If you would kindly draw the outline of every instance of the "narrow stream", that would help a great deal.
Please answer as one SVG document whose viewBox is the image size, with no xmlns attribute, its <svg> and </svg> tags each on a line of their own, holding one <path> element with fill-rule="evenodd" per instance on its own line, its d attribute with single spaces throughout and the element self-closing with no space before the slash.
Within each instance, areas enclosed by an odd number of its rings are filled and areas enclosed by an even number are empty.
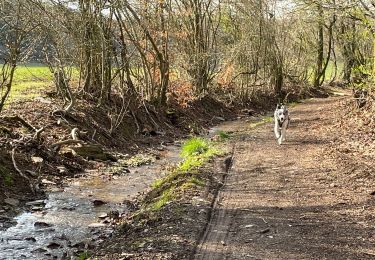
<svg viewBox="0 0 375 260">
<path fill-rule="evenodd" d="M 62 191 L 48 192 L 46 201 L 36 201 L 33 210 L 21 214 L 16 217 L 17 224 L 9 229 L 0 232 L 0 260 L 17 259 L 58 259 L 69 258 L 76 253 L 92 246 L 111 235 L 113 228 L 110 224 L 103 224 L 99 217 L 103 217 L 109 212 L 117 211 L 121 214 L 127 212 L 127 204 L 123 201 L 132 200 L 142 191 L 146 191 L 155 180 L 162 178 L 165 174 L 164 168 L 167 164 L 176 163 L 180 160 L 178 146 L 168 146 L 161 154 L 160 159 L 151 165 L 129 168 L 130 172 L 119 175 L 108 176 L 97 172 L 89 172 L 87 176 L 71 180 Z"/>
<path fill-rule="evenodd" d="M 70 257 L 86 250 L 90 250 L 90 246 L 94 246 L 102 240 L 111 235 L 113 228 L 110 224 L 104 224 L 100 218 L 112 211 L 117 211 L 121 214 L 128 211 L 126 201 L 134 199 L 141 192 L 147 191 L 155 180 L 162 178 L 166 175 L 165 167 L 170 164 L 178 163 L 181 159 L 179 155 L 180 150 L 179 146 L 169 146 L 160 152 L 160 157 L 154 164 L 139 167 L 129 168 L 130 172 L 117 175 L 103 174 L 97 171 L 90 171 L 83 177 L 70 180 L 63 190 L 47 192 L 47 199 L 43 201 L 37 201 L 29 207 L 34 209 L 18 215 L 15 219 L 18 224 L 4 231 L 0 231 L 0 260 L 19 259 L 70 259 Z M 241 120 L 224 122 L 220 125 L 209 130 L 208 136 L 211 137 L 219 131 L 232 132 L 244 131 L 247 123 Z"/>
</svg>

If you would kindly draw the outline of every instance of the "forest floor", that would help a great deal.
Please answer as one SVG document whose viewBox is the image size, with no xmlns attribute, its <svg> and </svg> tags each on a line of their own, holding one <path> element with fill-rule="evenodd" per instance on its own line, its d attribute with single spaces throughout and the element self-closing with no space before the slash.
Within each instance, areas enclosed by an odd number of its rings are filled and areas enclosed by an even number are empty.
<svg viewBox="0 0 375 260">
<path fill-rule="evenodd" d="M 374 155 L 373 130 L 367 128 L 369 123 L 363 125 L 352 110 L 350 95 L 340 95 L 324 99 L 310 99 L 290 109 L 292 121 L 287 133 L 287 141 L 280 147 L 274 138 L 272 123 L 267 123 L 257 126 L 244 122 L 226 126 L 235 133 L 227 147 L 235 146 L 231 170 L 227 172 L 222 170 L 223 161 L 219 158 L 200 170 L 202 177 L 206 182 L 205 187 L 196 187 L 187 191 L 182 197 L 159 210 L 146 216 L 129 218 L 110 240 L 106 241 L 95 253 L 99 259 L 374 259 L 375 227 L 375 184 L 373 159 Z M 366 127 L 355 127 L 359 124 Z"/>
</svg>

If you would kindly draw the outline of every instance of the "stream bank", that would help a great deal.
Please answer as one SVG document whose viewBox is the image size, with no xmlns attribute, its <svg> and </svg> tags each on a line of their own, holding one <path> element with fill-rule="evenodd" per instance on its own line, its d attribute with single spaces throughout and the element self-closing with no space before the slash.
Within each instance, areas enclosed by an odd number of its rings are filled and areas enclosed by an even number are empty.
<svg viewBox="0 0 375 260">
<path fill-rule="evenodd" d="M 85 172 L 82 177 L 67 179 L 61 187 L 51 184 L 46 192 L 46 199 L 39 200 L 26 203 L 27 210 L 20 214 L 11 221 L 16 225 L 0 231 L 0 260 L 17 259 L 62 259 L 80 255 L 86 251 L 90 251 L 111 235 L 119 219 L 138 206 L 134 203 L 139 195 L 148 191 L 154 181 L 163 177 L 170 164 L 174 164 L 180 162 L 179 147 L 174 145 L 159 147 L 159 152 L 157 156 L 147 158 L 145 165 L 129 167 L 121 165 L 121 161 L 111 166 L 115 171 L 101 171 L 93 170 Z M 134 157 L 126 161 L 135 161 Z"/>
</svg>

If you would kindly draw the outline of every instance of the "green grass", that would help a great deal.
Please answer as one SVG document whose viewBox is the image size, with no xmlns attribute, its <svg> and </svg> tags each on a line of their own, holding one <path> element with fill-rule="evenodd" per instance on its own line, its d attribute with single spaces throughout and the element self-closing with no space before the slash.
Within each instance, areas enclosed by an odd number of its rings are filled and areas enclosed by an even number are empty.
<svg viewBox="0 0 375 260">
<path fill-rule="evenodd" d="M 13 80 L 12 88 L 8 99 L 7 104 L 13 101 L 20 100 L 29 100 L 34 98 L 40 95 L 41 90 L 45 89 L 49 86 L 53 84 L 53 76 L 51 72 L 47 66 L 41 65 L 31 64 L 26 65 L 20 65 L 16 68 Z M 73 68 L 72 71 L 72 79 L 78 79 L 79 74 L 77 69 Z"/>
<path fill-rule="evenodd" d="M 195 176 L 191 177 L 191 178 L 189 182 L 195 185 L 202 187 L 205 185 L 205 182 L 199 178 Z"/>
<path fill-rule="evenodd" d="M 79 260 L 83 260 L 90 259 L 91 255 L 92 254 L 86 251 L 81 253 L 77 256 L 77 258 L 75 259 Z"/>
<path fill-rule="evenodd" d="M 205 185 L 205 182 L 200 178 L 198 169 L 204 165 L 213 156 L 222 154 L 225 151 L 220 151 L 213 143 L 205 139 L 197 137 L 194 137 L 184 142 L 181 151 L 181 156 L 183 157 L 183 161 L 164 178 L 154 182 L 151 186 L 154 190 L 159 190 L 160 195 L 153 199 L 152 203 L 145 207 L 153 210 L 157 210 L 161 208 L 176 197 L 178 193 L 193 186 L 197 186 L 201 187 Z"/>
<path fill-rule="evenodd" d="M 288 103 L 288 107 L 291 108 L 298 106 L 297 105 L 302 103 L 302 101 L 294 101 L 296 102 L 292 102 Z"/>
<path fill-rule="evenodd" d="M 39 65 L 30 65 L 32 66 L 26 65 L 22 65 L 17 67 L 15 72 L 14 79 L 15 82 L 38 82 L 49 81 L 53 80 L 53 76 L 48 67 L 47 66 Z"/>
<path fill-rule="evenodd" d="M 219 131 L 218 134 L 221 140 L 225 140 L 231 137 L 230 136 L 230 135 L 224 131 Z"/>
<path fill-rule="evenodd" d="M 28 100 L 38 96 L 41 90 L 46 88 L 47 86 L 51 84 L 53 78 L 52 74 L 46 66 L 29 65 L 21 65 L 16 68 L 13 80 L 12 88 L 10 94 L 8 98 L 7 103 L 8 104 L 13 101 L 18 100 Z"/>
<path fill-rule="evenodd" d="M 262 119 L 262 120 L 255 122 L 250 124 L 250 128 L 252 129 L 260 126 L 267 123 L 273 122 L 273 117 L 271 116 L 267 116 L 263 118 Z"/>
<path fill-rule="evenodd" d="M 187 158 L 192 156 L 194 155 L 198 155 L 206 152 L 209 148 L 208 141 L 202 138 L 196 137 L 194 138 L 192 138 L 183 143 L 181 154 L 181 155 L 183 158 Z"/>
<path fill-rule="evenodd" d="M 158 210 L 164 206 L 174 198 L 175 196 L 174 192 L 175 188 L 176 187 L 171 187 L 163 191 L 162 195 L 158 198 L 158 200 L 152 204 L 151 209 L 154 210 Z"/>
</svg>

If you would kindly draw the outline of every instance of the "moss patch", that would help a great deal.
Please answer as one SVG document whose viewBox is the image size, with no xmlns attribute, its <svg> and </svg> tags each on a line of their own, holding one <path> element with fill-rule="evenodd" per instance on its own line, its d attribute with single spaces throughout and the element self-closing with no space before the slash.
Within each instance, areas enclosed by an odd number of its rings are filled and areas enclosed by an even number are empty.
<svg viewBox="0 0 375 260">
<path fill-rule="evenodd" d="M 152 185 L 153 190 L 148 195 L 145 200 L 144 209 L 158 210 L 168 203 L 170 201 L 176 199 L 181 192 L 194 186 L 204 186 L 205 182 L 200 178 L 198 169 L 204 165 L 208 160 L 217 155 L 223 154 L 223 152 L 218 149 L 214 143 L 202 138 L 198 138 L 194 137 L 185 142 L 182 147 L 181 155 L 184 159 L 181 163 L 174 168 L 165 178 L 155 181 Z"/>
<path fill-rule="evenodd" d="M 0 176 L 3 180 L 4 184 L 8 186 L 12 185 L 14 181 L 11 173 L 6 167 L 0 165 Z"/>
</svg>

